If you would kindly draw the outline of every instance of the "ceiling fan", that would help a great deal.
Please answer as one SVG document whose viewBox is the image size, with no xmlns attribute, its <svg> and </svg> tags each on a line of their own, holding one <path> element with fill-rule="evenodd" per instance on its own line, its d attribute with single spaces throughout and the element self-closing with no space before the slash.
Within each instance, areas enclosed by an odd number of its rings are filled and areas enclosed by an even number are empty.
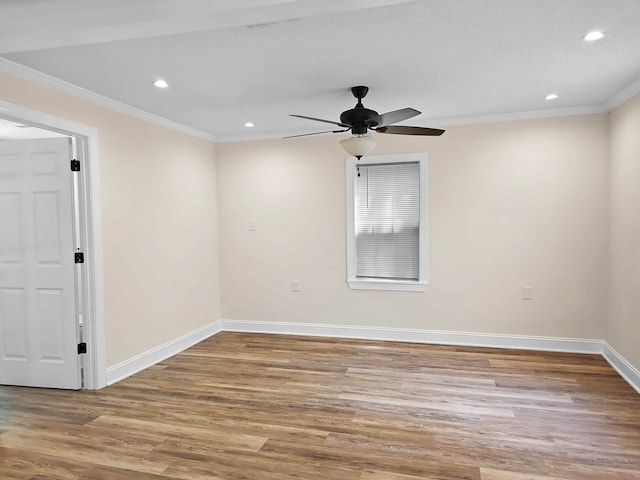
<svg viewBox="0 0 640 480">
<path fill-rule="evenodd" d="M 356 86 L 351 88 L 351 92 L 357 100 L 355 107 L 341 113 L 339 122 L 300 115 L 292 115 L 290 116 L 336 125 L 343 129 L 290 136 L 284 138 L 289 138 L 329 133 L 340 133 L 348 131 L 352 131 L 352 137 L 339 141 L 346 151 L 359 159 L 370 152 L 375 147 L 375 143 L 371 138 L 370 130 L 378 133 L 389 134 L 432 136 L 439 136 L 443 134 L 444 130 L 432 128 L 409 126 L 395 126 L 391 124 L 403 121 L 421 114 L 418 110 L 411 108 L 406 108 L 381 114 L 373 110 L 364 107 L 362 100 L 367 94 L 369 89 L 365 86 Z"/>
</svg>

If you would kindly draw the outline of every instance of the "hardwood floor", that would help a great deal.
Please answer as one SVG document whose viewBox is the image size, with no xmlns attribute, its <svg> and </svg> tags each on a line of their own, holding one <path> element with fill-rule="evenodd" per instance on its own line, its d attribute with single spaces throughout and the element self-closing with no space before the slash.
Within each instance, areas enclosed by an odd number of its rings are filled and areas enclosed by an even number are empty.
<svg viewBox="0 0 640 480">
<path fill-rule="evenodd" d="M 285 336 L 221 333 L 169 360 L 104 390 L 75 392 L 0 386 L 0 479 L 147 480 L 180 479 L 197 480 L 415 480 L 419 479 L 460 480 L 640 480 L 640 397 L 600 356 Z"/>
</svg>

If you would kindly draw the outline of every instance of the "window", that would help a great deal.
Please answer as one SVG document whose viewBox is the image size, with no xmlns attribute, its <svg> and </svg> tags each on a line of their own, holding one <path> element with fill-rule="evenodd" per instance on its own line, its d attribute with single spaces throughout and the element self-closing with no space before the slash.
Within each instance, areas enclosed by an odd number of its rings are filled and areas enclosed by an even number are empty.
<svg viewBox="0 0 640 480">
<path fill-rule="evenodd" d="M 347 188 L 347 264 L 348 284 L 353 289 L 424 291 L 426 286 L 427 226 L 427 153 L 412 154 L 368 156 L 358 161 L 355 157 L 348 158 L 346 170 Z"/>
</svg>

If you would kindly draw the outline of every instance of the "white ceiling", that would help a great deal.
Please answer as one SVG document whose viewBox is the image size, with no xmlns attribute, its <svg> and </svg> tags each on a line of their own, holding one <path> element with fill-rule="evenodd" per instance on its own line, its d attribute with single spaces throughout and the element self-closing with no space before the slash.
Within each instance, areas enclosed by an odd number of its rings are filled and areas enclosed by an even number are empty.
<svg viewBox="0 0 640 480">
<path fill-rule="evenodd" d="M 289 0 L 0 0 L 0 56 L 109 98 L 216 137 L 220 141 L 250 138 L 265 138 L 326 130 L 326 125 L 290 117 L 291 113 L 337 120 L 340 113 L 356 104 L 348 89 L 354 85 L 368 85 L 371 90 L 364 104 L 380 112 L 414 106 L 424 114 L 405 123 L 421 126 L 438 126 L 468 121 L 602 111 L 621 93 L 640 91 L 640 0 Z M 589 44 L 580 38 L 594 28 L 604 31 L 605 39 Z M 157 78 L 165 78 L 171 87 L 161 91 L 151 84 Z M 555 101 L 544 101 L 544 96 L 553 92 L 561 96 Z M 243 125 L 249 120 L 256 124 L 251 130 Z"/>
</svg>

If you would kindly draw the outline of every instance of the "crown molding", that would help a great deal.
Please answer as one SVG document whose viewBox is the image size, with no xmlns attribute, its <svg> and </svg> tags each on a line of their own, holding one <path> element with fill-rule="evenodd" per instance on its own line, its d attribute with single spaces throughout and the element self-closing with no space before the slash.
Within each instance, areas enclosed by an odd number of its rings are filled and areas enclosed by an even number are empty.
<svg viewBox="0 0 640 480">
<path fill-rule="evenodd" d="M 416 126 L 435 127 L 449 127 L 459 125 L 464 125 L 512 121 L 537 119 L 570 116 L 607 113 L 611 110 L 606 104 L 592 105 L 546 110 L 530 111 L 509 113 L 445 118 L 434 118 L 421 120 Z M 274 140 L 293 135 L 297 135 L 301 132 L 278 132 L 280 133 L 249 135 L 217 135 L 217 143 L 223 143 Z"/>
<path fill-rule="evenodd" d="M 606 105 L 607 111 L 612 111 L 614 110 L 633 97 L 638 94 L 640 94 L 640 78 L 638 80 L 632 83 L 620 91 L 616 94 L 611 97 L 603 104 Z"/>
<path fill-rule="evenodd" d="M 46 87 L 52 88 L 75 96 L 96 104 L 160 126 L 168 128 L 200 139 L 214 143 L 219 140 L 215 135 L 195 129 L 128 105 L 71 83 L 30 68 L 2 57 L 0 57 L 0 71 Z"/>
<path fill-rule="evenodd" d="M 0 56 L 0 72 L 5 72 L 29 81 L 65 92 L 91 102 L 176 131 L 204 140 L 214 143 L 225 143 L 272 140 L 279 140 L 287 136 L 299 134 L 301 132 L 278 132 L 263 134 L 254 134 L 214 135 L 167 119 L 136 108 L 91 91 L 71 83 L 38 71 L 4 58 Z M 419 122 L 421 126 L 440 127 L 548 118 L 581 115 L 608 113 L 615 109 L 634 96 L 640 93 L 640 79 L 599 104 L 564 108 L 496 114 L 455 117 L 425 119 Z"/>
<path fill-rule="evenodd" d="M 559 117 L 583 115 L 606 113 L 610 110 L 603 104 L 542 110 L 495 114 L 457 117 L 427 119 L 420 122 L 426 126 L 436 127 L 501 122 L 537 119 Z"/>
<path fill-rule="evenodd" d="M 280 140 L 287 136 L 292 135 L 289 133 L 277 133 L 255 134 L 244 134 L 222 135 L 217 135 L 217 143 L 231 143 L 238 142 L 257 141 Z"/>
</svg>

